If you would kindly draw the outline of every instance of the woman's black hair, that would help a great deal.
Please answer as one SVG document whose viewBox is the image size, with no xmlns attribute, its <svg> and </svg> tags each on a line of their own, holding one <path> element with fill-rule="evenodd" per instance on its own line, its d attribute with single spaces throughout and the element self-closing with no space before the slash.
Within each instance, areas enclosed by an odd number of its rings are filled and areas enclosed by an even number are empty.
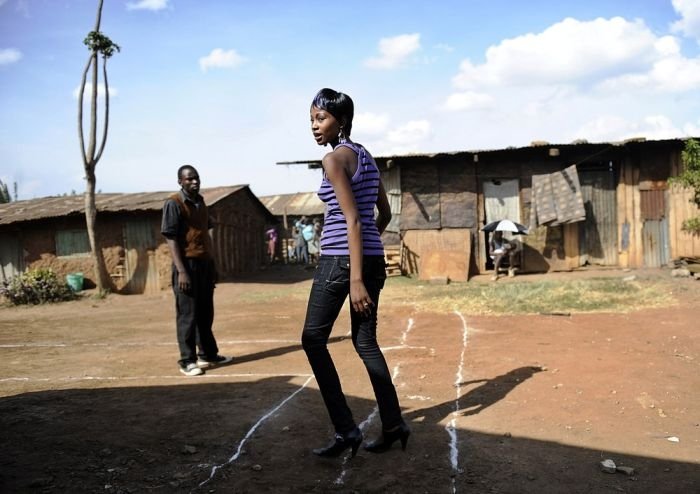
<svg viewBox="0 0 700 494">
<path fill-rule="evenodd" d="M 352 126 L 352 122 L 354 114 L 354 104 L 351 98 L 346 94 L 328 88 L 324 88 L 317 93 L 312 102 L 312 106 L 327 111 L 337 119 L 342 124 L 344 122 L 342 129 L 345 136 L 350 137 Z"/>
</svg>

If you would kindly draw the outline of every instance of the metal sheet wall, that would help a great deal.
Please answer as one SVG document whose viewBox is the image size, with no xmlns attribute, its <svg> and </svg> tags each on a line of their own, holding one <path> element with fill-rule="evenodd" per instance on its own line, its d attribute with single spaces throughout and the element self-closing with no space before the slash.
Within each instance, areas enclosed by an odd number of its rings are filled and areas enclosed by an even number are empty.
<svg viewBox="0 0 700 494">
<path fill-rule="evenodd" d="M 660 220 L 666 216 L 666 205 L 665 190 L 640 190 L 640 204 L 642 220 Z"/>
<path fill-rule="evenodd" d="M 20 243 L 17 239 L 6 235 L 0 242 L 0 282 L 8 280 L 17 274 L 21 273 L 24 269 L 22 250 Z"/>
<path fill-rule="evenodd" d="M 124 230 L 126 274 L 126 285 L 123 292 L 132 294 L 141 293 L 157 293 L 160 287 L 155 259 L 155 250 L 157 246 L 153 223 L 146 219 L 136 219 L 127 221 L 124 226 Z"/>
<path fill-rule="evenodd" d="M 611 166 L 606 170 L 583 170 L 579 172 L 583 199 L 586 210 L 586 222 L 580 222 L 579 243 L 582 263 L 604 265 L 616 265 L 618 260 L 617 252 L 617 206 L 614 173 Z"/>
<path fill-rule="evenodd" d="M 644 265 L 646 267 L 661 267 L 667 264 L 669 260 L 669 252 L 668 219 L 664 218 L 659 220 L 645 220 L 642 230 Z"/>
</svg>

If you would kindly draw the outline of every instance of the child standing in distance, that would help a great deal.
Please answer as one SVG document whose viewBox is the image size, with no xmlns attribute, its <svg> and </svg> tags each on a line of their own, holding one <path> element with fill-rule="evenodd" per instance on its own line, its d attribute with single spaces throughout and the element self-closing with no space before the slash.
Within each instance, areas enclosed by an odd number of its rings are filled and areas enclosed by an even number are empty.
<svg viewBox="0 0 700 494">
<path fill-rule="evenodd" d="M 334 148 L 322 160 L 324 174 L 318 195 L 326 205 L 324 227 L 320 242 L 321 253 L 311 289 L 302 337 L 302 344 L 317 381 L 335 431 L 335 437 L 328 446 L 312 450 L 319 456 L 336 457 L 349 447 L 354 457 L 363 439 L 345 399 L 338 374 L 327 348 L 328 338 L 346 298 L 350 295 L 350 307 L 352 342 L 367 369 L 378 405 L 382 426 L 381 438 L 365 445 L 367 452 L 382 452 L 387 450 L 399 439 L 404 450 L 411 430 L 404 421 L 388 367 L 376 340 L 377 312 L 380 292 L 386 279 L 384 252 L 380 236 L 391 219 L 390 206 L 374 159 L 364 147 L 350 140 L 354 107 L 351 97 L 330 89 L 322 89 L 314 98 L 310 111 L 312 132 L 317 144 Z M 375 220 L 374 214 L 375 204 L 379 213 Z"/>
<path fill-rule="evenodd" d="M 213 298 L 216 276 L 209 232 L 211 226 L 207 207 L 200 193 L 200 179 L 197 171 L 192 165 L 184 165 L 178 169 L 178 180 L 181 190 L 171 196 L 164 204 L 161 229 L 172 256 L 172 284 L 176 302 L 176 315 L 177 337 L 180 353 L 179 365 L 181 373 L 190 376 L 202 375 L 204 369 L 230 362 L 232 358 L 219 355 L 217 344 L 212 331 L 214 313 Z"/>
</svg>

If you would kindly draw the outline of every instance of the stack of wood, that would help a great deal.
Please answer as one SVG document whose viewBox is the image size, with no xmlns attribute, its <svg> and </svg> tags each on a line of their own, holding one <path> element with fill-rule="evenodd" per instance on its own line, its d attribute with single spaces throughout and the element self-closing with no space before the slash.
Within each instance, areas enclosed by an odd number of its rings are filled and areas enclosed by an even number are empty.
<svg viewBox="0 0 700 494">
<path fill-rule="evenodd" d="M 696 257 L 680 257 L 682 258 L 671 261 L 670 266 L 672 268 L 672 276 L 679 277 L 686 277 L 691 276 L 700 281 L 700 258 Z"/>
<path fill-rule="evenodd" d="M 401 249 L 398 245 L 396 246 L 385 246 L 384 250 L 385 252 L 385 258 L 387 265 L 386 271 L 388 277 L 394 276 L 398 276 L 402 275 L 401 268 Z"/>
<path fill-rule="evenodd" d="M 685 266 L 684 267 L 690 271 L 696 278 L 700 277 L 700 258 L 696 257 L 683 257 L 681 260 Z"/>
</svg>

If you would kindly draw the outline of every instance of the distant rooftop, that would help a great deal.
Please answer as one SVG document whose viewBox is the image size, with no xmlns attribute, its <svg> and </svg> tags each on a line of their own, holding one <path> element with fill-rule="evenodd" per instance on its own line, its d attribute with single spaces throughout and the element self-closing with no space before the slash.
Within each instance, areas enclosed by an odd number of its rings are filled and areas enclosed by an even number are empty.
<svg viewBox="0 0 700 494">
<path fill-rule="evenodd" d="M 290 215 L 295 216 L 305 216 L 322 215 L 325 210 L 325 205 L 318 197 L 316 192 L 301 192 L 293 194 L 284 194 L 265 196 L 259 198 L 262 203 L 276 216 Z"/>
<path fill-rule="evenodd" d="M 85 203 L 84 194 L 79 195 L 57 196 L 33 199 L 0 204 L 0 225 L 19 222 L 67 216 L 73 214 L 83 214 Z M 158 192 L 128 193 L 97 193 L 95 199 L 98 212 L 157 211 L 162 210 L 165 200 L 176 191 L 162 191 Z M 206 203 L 210 206 L 233 193 L 248 187 L 248 185 L 202 188 L 200 192 Z"/>
<path fill-rule="evenodd" d="M 378 164 L 387 162 L 394 159 L 403 158 L 429 158 L 440 156 L 473 155 L 499 153 L 520 152 L 526 150 L 544 147 L 557 148 L 562 149 L 587 146 L 596 148 L 611 147 L 621 147 L 632 143 L 677 142 L 681 142 L 687 140 L 684 138 L 680 138 L 660 140 L 648 140 L 644 137 L 636 137 L 621 141 L 601 142 L 593 143 L 583 139 L 579 139 L 567 144 L 563 143 L 551 143 L 547 141 L 532 141 L 530 145 L 518 147 L 513 146 L 504 148 L 492 149 L 485 149 L 454 151 L 427 153 L 415 152 L 398 155 L 374 156 Z M 306 165 L 310 168 L 321 168 L 321 160 L 315 160 L 280 161 L 275 164 L 280 165 Z"/>
</svg>

